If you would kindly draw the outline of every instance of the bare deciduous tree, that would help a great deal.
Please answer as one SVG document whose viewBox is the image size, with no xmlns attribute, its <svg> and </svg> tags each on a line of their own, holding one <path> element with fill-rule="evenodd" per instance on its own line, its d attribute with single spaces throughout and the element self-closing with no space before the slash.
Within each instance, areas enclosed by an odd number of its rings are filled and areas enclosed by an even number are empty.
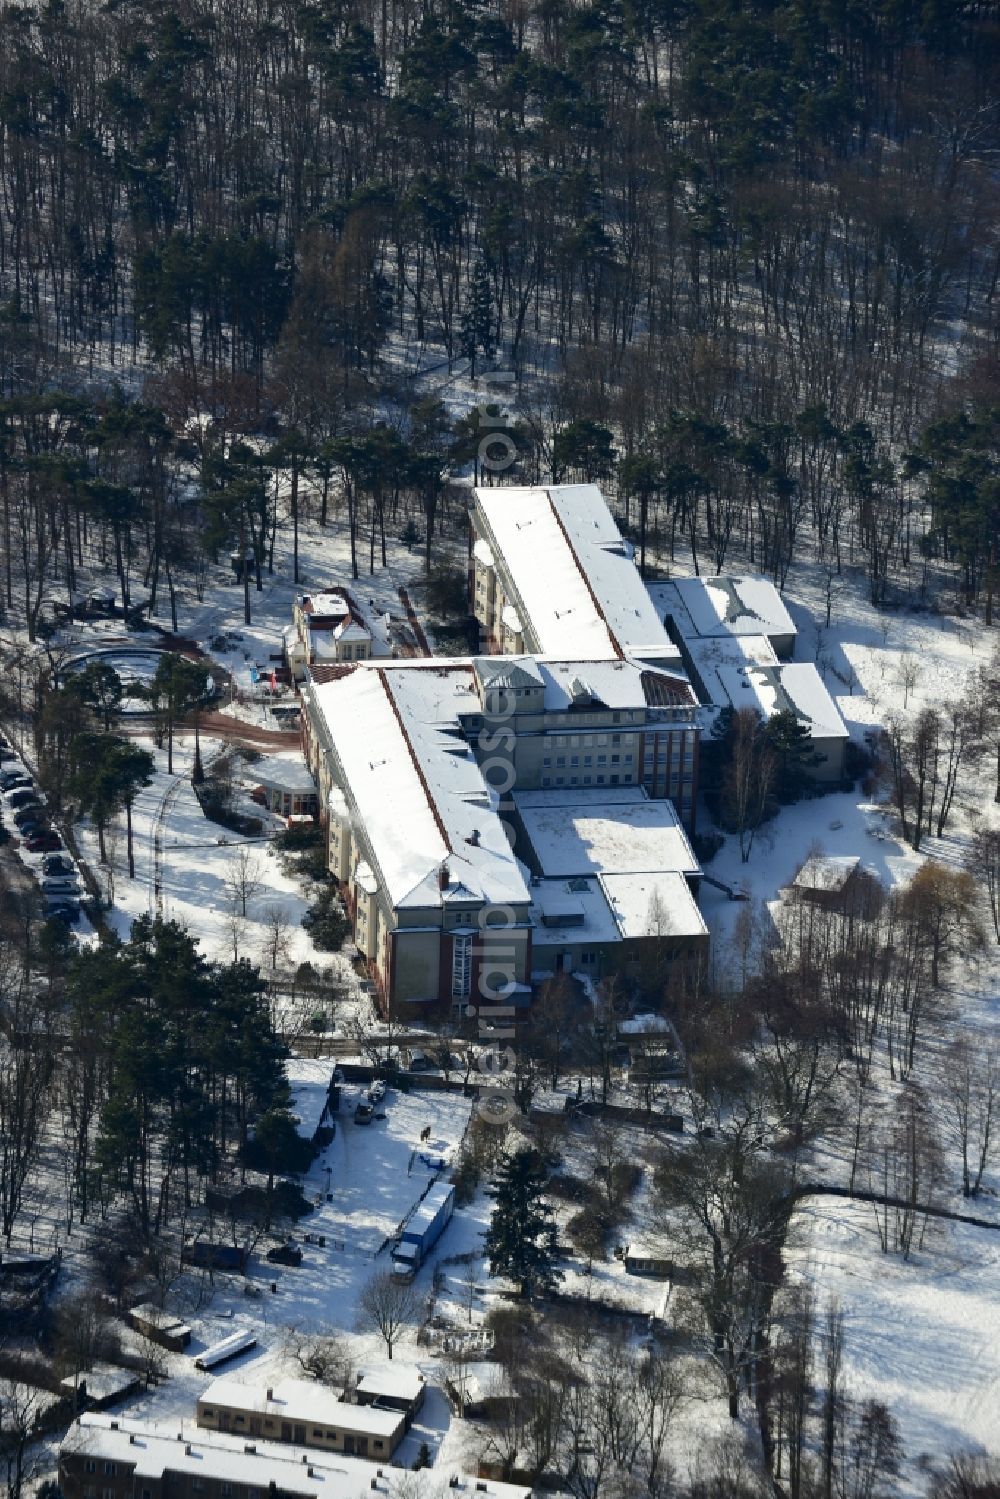
<svg viewBox="0 0 1000 1499">
<path fill-rule="evenodd" d="M 246 918 L 248 904 L 253 901 L 263 887 L 263 871 L 260 859 L 249 847 L 241 846 L 237 851 L 226 879 L 226 889 L 233 906 L 241 917 Z"/>
<path fill-rule="evenodd" d="M 944 1099 L 947 1105 L 946 1130 L 960 1152 L 962 1167 L 962 1190 L 965 1197 L 978 1195 L 993 1146 L 996 1107 L 1000 1093 L 1000 1063 L 994 1050 L 984 1049 L 961 1037 L 953 1043 L 944 1057 L 942 1079 Z"/>
<path fill-rule="evenodd" d="M 407 1333 L 418 1307 L 418 1299 L 412 1285 L 395 1280 L 389 1270 L 375 1274 L 368 1282 L 362 1292 L 359 1303 L 362 1324 L 371 1330 L 379 1333 L 386 1345 L 387 1356 L 391 1361 L 394 1347 Z"/>
</svg>

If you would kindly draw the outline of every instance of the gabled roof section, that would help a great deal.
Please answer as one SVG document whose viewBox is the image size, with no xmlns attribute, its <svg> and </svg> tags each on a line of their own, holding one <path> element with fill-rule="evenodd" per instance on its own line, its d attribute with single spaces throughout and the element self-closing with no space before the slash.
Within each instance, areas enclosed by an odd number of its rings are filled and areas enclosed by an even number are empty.
<svg viewBox="0 0 1000 1499">
<path fill-rule="evenodd" d="M 527 903 L 529 897 L 489 790 L 460 728 L 457 715 L 480 712 L 470 663 L 389 667 L 362 666 L 336 680 L 315 686 L 312 695 L 316 710 L 322 714 L 344 776 L 344 793 L 365 835 L 377 876 L 394 907 L 437 907 L 447 899 L 503 903 Z"/>
<path fill-rule="evenodd" d="M 498 566 L 505 567 L 520 622 L 540 653 L 569 660 L 604 660 L 627 655 L 675 661 L 679 655 L 670 641 L 635 567 L 631 545 L 623 538 L 597 485 L 565 485 L 527 488 L 500 486 L 475 489 L 475 512 Z"/>
</svg>

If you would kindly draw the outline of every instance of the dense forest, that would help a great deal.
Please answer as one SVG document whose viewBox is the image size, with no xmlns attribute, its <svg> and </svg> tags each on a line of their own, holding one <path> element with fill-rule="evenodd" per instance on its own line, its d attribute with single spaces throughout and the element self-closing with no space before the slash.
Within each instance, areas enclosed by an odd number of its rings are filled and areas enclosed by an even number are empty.
<svg viewBox="0 0 1000 1499">
<path fill-rule="evenodd" d="M 928 562 L 952 567 L 966 602 L 991 604 L 998 527 L 996 166 L 998 31 L 994 7 L 945 0 L 783 4 L 628 0 L 356 4 L 56 0 L 0 8 L 0 435 L 7 603 L 23 606 L 34 634 L 49 577 L 72 578 L 91 526 L 116 558 L 124 595 L 136 567 L 153 593 L 198 562 L 185 505 L 204 509 L 208 550 L 242 541 L 266 562 L 274 526 L 346 506 L 358 567 L 375 564 L 387 523 L 415 528 L 430 550 L 449 472 L 471 459 L 490 399 L 458 421 L 428 390 L 427 372 L 507 376 L 501 395 L 519 451 L 515 474 L 604 480 L 627 526 L 662 552 L 685 548 L 703 570 L 721 569 L 735 549 L 782 582 L 806 533 L 832 569 L 863 561 L 874 603 L 927 587 Z M 278 468 L 292 477 L 278 517 L 267 479 Z M 264 432 L 271 445 L 226 448 L 227 438 Z"/>
</svg>

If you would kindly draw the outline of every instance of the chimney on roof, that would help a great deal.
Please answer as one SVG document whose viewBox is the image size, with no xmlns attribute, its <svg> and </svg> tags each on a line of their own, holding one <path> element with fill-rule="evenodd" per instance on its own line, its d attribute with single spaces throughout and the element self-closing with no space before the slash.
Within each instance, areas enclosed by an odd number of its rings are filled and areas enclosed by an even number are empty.
<svg viewBox="0 0 1000 1499">
<path fill-rule="evenodd" d="M 480 844 L 480 832 L 477 828 L 472 830 L 466 841 L 473 847 L 478 847 Z"/>
<path fill-rule="evenodd" d="M 450 882 L 449 870 L 447 861 L 443 861 L 440 866 L 438 872 L 438 886 L 441 891 L 447 890 Z"/>
</svg>

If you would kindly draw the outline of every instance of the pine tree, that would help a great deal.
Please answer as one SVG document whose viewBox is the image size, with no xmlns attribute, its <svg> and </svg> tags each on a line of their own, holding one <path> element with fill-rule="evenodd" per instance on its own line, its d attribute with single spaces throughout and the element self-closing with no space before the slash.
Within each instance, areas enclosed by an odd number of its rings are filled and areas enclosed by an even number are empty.
<svg viewBox="0 0 1000 1499">
<path fill-rule="evenodd" d="M 794 802 L 802 796 L 810 780 L 809 770 L 820 762 L 820 756 L 814 751 L 808 725 L 789 710 L 782 710 L 772 715 L 765 726 L 764 737 L 776 756 L 776 767 L 773 787 L 775 796 L 782 803 Z"/>
<path fill-rule="evenodd" d="M 537 1152 L 524 1148 L 508 1158 L 500 1172 L 496 1195 L 496 1204 L 485 1240 L 491 1275 L 505 1275 L 519 1283 L 522 1296 L 550 1292 L 562 1277 L 555 1267 L 557 1245 L 551 1210 L 543 1199 L 545 1172 Z"/>
</svg>

